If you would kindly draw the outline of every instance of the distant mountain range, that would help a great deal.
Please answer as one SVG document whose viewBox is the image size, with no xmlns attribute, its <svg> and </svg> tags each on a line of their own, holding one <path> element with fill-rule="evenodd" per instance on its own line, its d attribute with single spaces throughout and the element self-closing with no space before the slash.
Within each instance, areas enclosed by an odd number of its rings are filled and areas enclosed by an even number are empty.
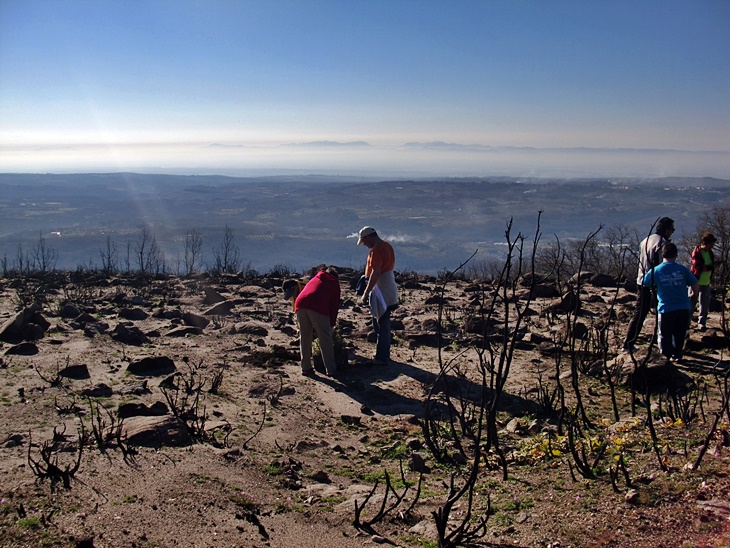
<svg viewBox="0 0 730 548">
<path fill-rule="evenodd" d="M 730 151 L 695 151 L 671 149 L 641 148 L 624 147 L 620 148 L 570 147 L 536 147 L 472 144 L 450 143 L 442 141 L 431 141 L 427 142 L 408 142 L 395 148 L 414 149 L 422 149 L 452 151 L 469 152 L 516 151 L 579 152 L 625 153 L 629 152 L 638 153 L 660 153 L 709 154 L 730 155 Z M 280 145 L 286 147 L 321 147 L 352 148 L 372 147 L 376 146 L 364 141 L 341 142 L 337 141 L 311 141 L 313 142 L 291 143 Z M 228 146 L 234 147 L 243 145 L 214 145 L 223 147 Z"/>
<path fill-rule="evenodd" d="M 670 149 L 644 148 L 632 148 L 628 147 L 616 148 L 574 147 L 535 147 L 517 146 L 450 143 L 442 141 L 430 141 L 428 142 L 408 142 L 401 145 L 396 145 L 395 148 L 422 150 L 434 150 L 458 152 L 487 152 L 520 151 L 563 152 L 609 153 L 694 154 L 708 154 L 727 155 L 730 159 L 730 151 L 707 150 L 697 151 Z M 310 148 L 372 148 L 377 146 L 362 140 L 346 142 L 334 141 L 316 141 L 297 143 L 288 143 L 277 146 L 287 148 L 293 147 Z M 210 143 L 207 148 L 237 149 L 263 148 L 258 146 L 234 144 Z"/>
<path fill-rule="evenodd" d="M 372 147 L 372 145 L 364 141 L 341 142 L 335 141 L 312 141 L 314 142 L 292 143 L 281 145 L 285 147 L 318 147 L 353 148 Z"/>
</svg>

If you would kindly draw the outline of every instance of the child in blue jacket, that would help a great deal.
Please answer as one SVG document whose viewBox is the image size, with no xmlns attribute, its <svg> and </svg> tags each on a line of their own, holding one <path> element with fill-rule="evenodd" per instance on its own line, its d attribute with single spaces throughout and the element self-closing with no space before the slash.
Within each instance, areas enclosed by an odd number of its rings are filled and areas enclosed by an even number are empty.
<svg viewBox="0 0 730 548">
<path fill-rule="evenodd" d="M 691 298 L 698 290 L 698 280 L 690 270 L 684 266 L 675 262 L 678 254 L 676 245 L 670 242 L 665 244 L 662 249 L 663 262 L 646 273 L 642 282 L 642 286 L 655 288 L 658 300 L 657 310 L 659 318 L 659 347 L 661 352 L 667 359 L 677 361 L 682 359 L 684 342 L 689 321 L 691 308 Z M 691 292 L 686 291 L 690 286 Z"/>
</svg>

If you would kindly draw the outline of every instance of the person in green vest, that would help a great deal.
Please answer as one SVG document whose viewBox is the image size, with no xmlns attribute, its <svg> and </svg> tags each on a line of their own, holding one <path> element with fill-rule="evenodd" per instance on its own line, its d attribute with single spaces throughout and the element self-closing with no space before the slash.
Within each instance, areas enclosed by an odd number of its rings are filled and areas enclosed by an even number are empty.
<svg viewBox="0 0 730 548">
<path fill-rule="evenodd" d="M 715 236 L 709 232 L 705 232 L 702 236 L 700 245 L 696 246 L 691 255 L 691 265 L 690 270 L 698 279 L 699 287 L 699 291 L 692 296 L 692 311 L 694 311 L 699 300 L 699 315 L 698 322 L 700 331 L 706 331 L 707 321 L 711 296 L 711 281 L 715 266 L 719 265 L 722 261 L 716 260 L 713 251 L 713 247 L 717 240 Z"/>
</svg>

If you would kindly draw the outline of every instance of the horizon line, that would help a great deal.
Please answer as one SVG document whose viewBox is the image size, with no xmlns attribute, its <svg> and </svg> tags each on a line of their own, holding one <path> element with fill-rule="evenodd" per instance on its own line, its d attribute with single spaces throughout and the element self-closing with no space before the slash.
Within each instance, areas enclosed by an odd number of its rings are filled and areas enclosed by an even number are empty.
<svg viewBox="0 0 730 548">
<path fill-rule="evenodd" d="M 730 154 L 730 150 L 684 149 L 653 147 L 614 147 L 568 146 L 490 145 L 479 143 L 462 143 L 437 140 L 425 141 L 408 141 L 397 144 L 373 144 L 364 140 L 338 141 L 334 140 L 294 141 L 281 142 L 273 144 L 259 143 L 245 144 L 240 142 L 212 141 L 129 141 L 95 142 L 80 141 L 60 143 L 56 142 L 24 143 L 0 143 L 0 150 L 5 152 L 16 151 L 71 150 L 79 148 L 149 147 L 176 147 L 183 146 L 205 148 L 272 150 L 291 148 L 314 148 L 389 149 L 437 149 L 468 152 L 535 151 L 554 152 L 637 152 L 660 153 L 701 154 Z"/>
</svg>

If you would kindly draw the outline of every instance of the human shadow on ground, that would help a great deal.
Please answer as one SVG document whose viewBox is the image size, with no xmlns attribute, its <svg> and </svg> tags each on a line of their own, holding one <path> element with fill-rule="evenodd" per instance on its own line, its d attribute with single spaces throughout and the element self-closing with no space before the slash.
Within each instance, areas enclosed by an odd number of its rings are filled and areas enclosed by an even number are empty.
<svg viewBox="0 0 730 548">
<path fill-rule="evenodd" d="M 730 361 L 713 358 L 698 352 L 691 352 L 685 351 L 683 360 L 678 365 L 679 368 L 703 375 L 717 375 L 724 376 L 730 369 Z"/>
<path fill-rule="evenodd" d="M 438 375 L 410 363 L 392 360 L 388 365 L 372 365 L 369 360 L 355 356 L 352 364 L 345 366 L 333 377 L 318 375 L 319 380 L 335 389 L 342 392 L 362 405 L 364 414 L 372 412 L 390 416 L 405 415 L 423 418 L 425 414 L 425 405 L 429 390 L 438 381 Z M 439 380 L 439 386 L 435 387 L 434 392 L 442 391 L 447 383 L 453 389 L 458 386 L 459 395 L 473 402 L 479 401 L 482 385 L 447 374 L 446 379 Z M 519 414 L 536 407 L 536 402 L 504 392 L 500 396 L 499 410 Z M 421 395 L 417 397 L 406 395 L 398 392 L 392 384 L 401 376 L 406 376 L 421 384 Z"/>
</svg>

